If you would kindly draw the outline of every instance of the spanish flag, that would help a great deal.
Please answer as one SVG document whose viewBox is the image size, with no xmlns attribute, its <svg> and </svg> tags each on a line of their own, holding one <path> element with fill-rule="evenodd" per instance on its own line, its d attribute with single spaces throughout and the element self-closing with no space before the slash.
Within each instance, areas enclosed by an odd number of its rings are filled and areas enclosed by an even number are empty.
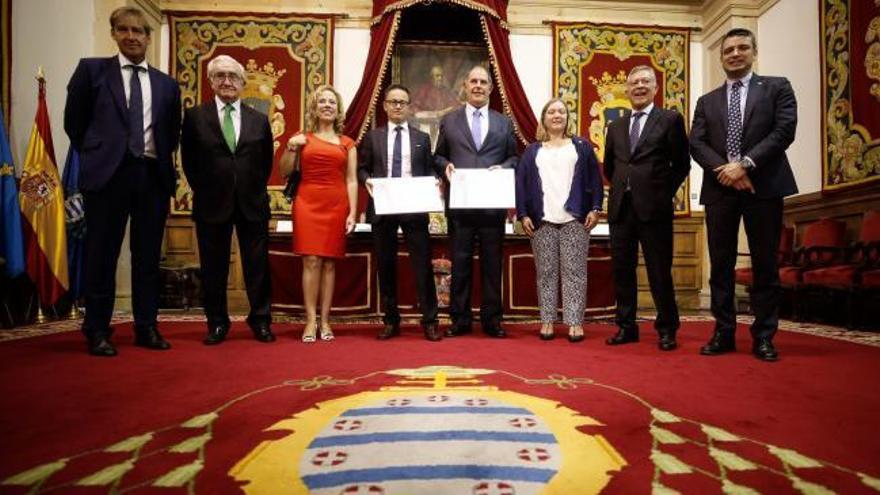
<svg viewBox="0 0 880 495">
<path fill-rule="evenodd" d="M 41 71 L 37 78 L 39 85 L 38 106 L 25 160 L 22 171 L 20 186 L 20 201 L 25 239 L 27 272 L 36 287 L 42 304 L 55 304 L 68 289 L 68 272 L 63 189 L 56 164 L 48 112 L 45 97 L 45 82 Z"/>
</svg>

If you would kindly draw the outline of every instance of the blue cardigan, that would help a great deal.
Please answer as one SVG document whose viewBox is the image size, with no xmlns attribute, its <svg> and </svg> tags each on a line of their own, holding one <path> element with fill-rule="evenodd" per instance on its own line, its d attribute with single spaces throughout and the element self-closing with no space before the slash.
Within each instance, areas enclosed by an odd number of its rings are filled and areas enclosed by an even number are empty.
<svg viewBox="0 0 880 495">
<path fill-rule="evenodd" d="M 602 178 L 592 145 L 581 137 L 575 136 L 571 138 L 578 156 L 575 168 L 570 192 L 565 204 L 565 210 L 580 222 L 584 222 L 587 214 L 593 210 L 601 210 L 604 192 Z M 536 141 L 528 146 L 521 157 L 516 170 L 516 203 L 517 217 L 521 220 L 525 217 L 529 217 L 537 228 L 544 216 L 544 205 L 542 184 L 535 158 L 543 143 Z"/>
</svg>

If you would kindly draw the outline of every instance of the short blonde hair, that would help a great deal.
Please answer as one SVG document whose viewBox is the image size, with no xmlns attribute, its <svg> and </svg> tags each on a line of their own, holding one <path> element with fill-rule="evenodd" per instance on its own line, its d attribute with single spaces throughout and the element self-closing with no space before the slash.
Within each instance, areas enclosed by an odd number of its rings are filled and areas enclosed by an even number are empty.
<svg viewBox="0 0 880 495">
<path fill-rule="evenodd" d="M 556 102 L 561 102 L 566 111 L 566 121 L 563 133 L 563 137 L 568 138 L 572 137 L 573 134 L 570 127 L 571 127 L 570 112 L 561 98 L 551 98 L 543 107 L 540 116 L 536 133 L 536 140 L 542 142 L 550 140 L 550 136 L 544 124 L 544 120 L 549 107 Z"/>
<path fill-rule="evenodd" d="M 341 96 L 331 85 L 321 85 L 309 96 L 306 106 L 306 115 L 305 128 L 306 132 L 313 132 L 317 130 L 319 119 L 317 109 L 318 99 L 323 92 L 328 91 L 333 93 L 337 103 L 337 116 L 334 122 L 334 132 L 339 135 L 343 134 L 345 113 Z"/>
</svg>

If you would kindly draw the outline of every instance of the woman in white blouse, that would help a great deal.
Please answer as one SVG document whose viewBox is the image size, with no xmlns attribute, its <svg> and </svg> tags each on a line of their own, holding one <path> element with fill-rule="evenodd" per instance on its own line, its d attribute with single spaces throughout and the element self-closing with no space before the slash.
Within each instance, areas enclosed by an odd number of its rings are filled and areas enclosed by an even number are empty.
<svg viewBox="0 0 880 495">
<path fill-rule="evenodd" d="M 599 221 L 603 195 L 602 179 L 597 160 L 591 144 L 578 136 L 573 136 L 569 128 L 568 111 L 561 99 L 552 99 L 543 106 L 536 137 L 537 141 L 527 147 L 520 160 L 516 172 L 516 197 L 517 213 L 525 232 L 531 239 L 536 264 L 538 297 L 542 324 L 539 337 L 545 341 L 554 338 L 554 323 L 556 319 L 560 274 L 562 282 L 563 322 L 569 327 L 568 340 L 572 342 L 582 341 L 584 337 L 582 322 L 586 303 L 587 259 L 589 233 Z"/>
</svg>

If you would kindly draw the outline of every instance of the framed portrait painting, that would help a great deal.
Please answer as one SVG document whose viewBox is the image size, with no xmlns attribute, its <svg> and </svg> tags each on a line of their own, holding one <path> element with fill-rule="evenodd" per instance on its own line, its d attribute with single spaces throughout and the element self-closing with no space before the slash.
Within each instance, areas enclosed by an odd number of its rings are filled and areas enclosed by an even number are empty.
<svg viewBox="0 0 880 495">
<path fill-rule="evenodd" d="M 474 44 L 428 43 L 417 43 L 401 42 L 396 45 L 392 60 L 392 82 L 403 85 L 410 89 L 412 115 L 409 122 L 431 136 L 432 147 L 436 145 L 439 123 L 442 116 L 464 103 L 464 96 L 462 92 L 463 84 L 469 69 L 478 64 L 486 65 L 488 58 L 487 47 Z"/>
</svg>

